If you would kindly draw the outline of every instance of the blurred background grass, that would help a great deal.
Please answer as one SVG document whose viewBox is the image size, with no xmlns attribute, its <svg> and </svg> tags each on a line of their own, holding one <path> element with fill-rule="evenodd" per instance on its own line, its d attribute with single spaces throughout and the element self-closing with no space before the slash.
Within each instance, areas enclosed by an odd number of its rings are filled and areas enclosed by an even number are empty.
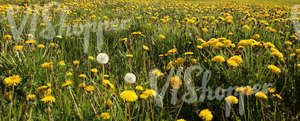
<svg viewBox="0 0 300 121">
<path fill-rule="evenodd" d="M 284 5 L 293 6 L 297 4 L 300 4 L 300 0 L 229 0 L 230 1 L 244 1 L 250 3 L 248 2 L 259 3 L 266 4 L 270 4 L 275 5 L 273 4 Z M 189 1 L 197 1 L 209 3 L 210 2 L 221 1 L 219 2 L 225 1 L 223 0 L 186 0 Z M 228 1 L 228 0 L 224 0 L 226 1 Z"/>
</svg>

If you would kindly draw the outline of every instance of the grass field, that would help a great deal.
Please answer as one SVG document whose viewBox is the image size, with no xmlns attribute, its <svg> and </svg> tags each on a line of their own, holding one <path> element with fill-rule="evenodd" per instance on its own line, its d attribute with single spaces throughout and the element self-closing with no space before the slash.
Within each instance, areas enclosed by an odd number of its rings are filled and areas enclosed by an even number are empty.
<svg viewBox="0 0 300 121">
<path fill-rule="evenodd" d="M 74 120 L 91 121 L 105 120 L 114 121 L 225 121 L 237 120 L 242 121 L 298 121 L 300 114 L 299 96 L 300 78 L 300 45 L 299 41 L 300 29 L 300 7 L 295 11 L 291 10 L 295 5 L 300 4 L 300 0 L 58 0 L 54 1 L 46 0 L 0 0 L 0 88 L 0 121 L 69 121 Z"/>
<path fill-rule="evenodd" d="M 251 3 L 261 4 L 268 5 L 284 5 L 293 6 L 297 4 L 300 4 L 300 1 L 296 0 L 229 0 L 232 1 L 237 1 Z M 215 2 L 222 2 L 225 0 L 184 0 L 187 1 L 204 2 L 210 3 L 210 2 L 214 3 Z"/>
</svg>

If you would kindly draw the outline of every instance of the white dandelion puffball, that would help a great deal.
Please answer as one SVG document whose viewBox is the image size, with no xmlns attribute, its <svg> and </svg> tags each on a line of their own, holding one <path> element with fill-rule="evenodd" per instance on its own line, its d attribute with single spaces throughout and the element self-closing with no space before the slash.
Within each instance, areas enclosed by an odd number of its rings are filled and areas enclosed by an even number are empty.
<svg viewBox="0 0 300 121">
<path fill-rule="evenodd" d="M 132 73 L 127 73 L 124 78 L 125 82 L 132 84 L 136 82 L 136 76 Z"/>
<path fill-rule="evenodd" d="M 101 64 L 105 64 L 108 63 L 109 59 L 109 56 L 105 53 L 100 53 L 99 55 L 98 53 L 97 59 L 96 57 L 97 62 Z"/>
</svg>

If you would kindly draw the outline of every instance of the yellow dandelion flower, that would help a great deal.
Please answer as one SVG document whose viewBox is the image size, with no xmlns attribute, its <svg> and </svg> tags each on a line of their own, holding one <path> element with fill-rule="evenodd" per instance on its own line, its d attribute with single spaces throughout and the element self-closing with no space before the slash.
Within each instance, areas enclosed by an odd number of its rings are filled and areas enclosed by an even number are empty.
<svg viewBox="0 0 300 121">
<path fill-rule="evenodd" d="M 147 99 L 149 97 L 145 94 L 142 94 L 138 96 L 140 97 L 138 98 L 143 99 Z"/>
<path fill-rule="evenodd" d="M 280 68 L 276 67 L 278 66 L 272 65 L 268 65 L 268 69 L 270 69 L 273 73 L 278 74 L 282 73 L 281 72 Z"/>
<path fill-rule="evenodd" d="M 153 74 L 156 76 L 160 76 L 161 75 L 161 71 L 157 69 L 155 69 L 152 71 L 152 75 Z"/>
<path fill-rule="evenodd" d="M 109 78 L 110 76 L 106 74 L 105 73 L 104 78 Z"/>
<path fill-rule="evenodd" d="M 37 88 L 37 91 L 40 92 L 48 88 L 48 86 L 41 86 Z"/>
<path fill-rule="evenodd" d="M 202 28 L 202 32 L 206 33 L 207 31 L 208 33 L 208 29 L 206 28 Z"/>
<path fill-rule="evenodd" d="M 23 46 L 21 45 L 17 45 L 12 48 L 16 51 L 19 51 L 23 49 Z"/>
<path fill-rule="evenodd" d="M 128 102 L 133 102 L 137 100 L 138 98 L 138 97 L 134 91 L 130 90 L 126 90 L 120 93 L 120 97 L 124 100 Z"/>
<path fill-rule="evenodd" d="M 29 44 L 35 44 L 36 42 L 36 40 L 28 40 L 24 43 Z"/>
<path fill-rule="evenodd" d="M 198 115 L 199 117 L 206 121 L 211 121 L 213 118 L 212 112 L 208 109 L 203 109 L 203 111 L 202 109 Z"/>
<path fill-rule="evenodd" d="M 223 42 L 226 47 L 232 46 L 233 45 L 231 40 L 226 40 Z"/>
<path fill-rule="evenodd" d="M 290 41 L 285 41 L 284 44 L 287 45 L 291 45 L 294 44 Z"/>
<path fill-rule="evenodd" d="M 80 61 L 76 60 L 74 60 L 73 63 L 75 66 L 79 65 Z"/>
<path fill-rule="evenodd" d="M 237 104 L 238 102 L 238 98 L 234 96 L 227 96 L 225 99 L 226 102 L 232 104 Z"/>
<path fill-rule="evenodd" d="M 100 117 L 103 119 L 110 119 L 110 114 L 106 112 L 102 113 L 101 113 Z"/>
<path fill-rule="evenodd" d="M 111 100 L 107 100 L 106 103 L 106 105 L 110 107 L 111 105 L 112 107 L 113 102 Z"/>
<path fill-rule="evenodd" d="M 44 68 L 49 68 L 47 69 L 52 70 L 53 66 L 51 65 L 54 63 L 50 62 L 46 62 L 40 65 Z"/>
<path fill-rule="evenodd" d="M 66 81 L 66 82 L 62 84 L 62 88 L 66 87 L 72 84 L 73 83 L 69 80 Z"/>
<path fill-rule="evenodd" d="M 41 99 L 41 101 L 45 103 L 54 102 L 56 101 L 56 98 L 52 96 L 47 96 Z"/>
<path fill-rule="evenodd" d="M 169 52 L 167 53 L 173 53 L 177 52 L 177 49 L 172 49 L 167 51 Z"/>
<path fill-rule="evenodd" d="M 186 52 L 183 54 L 188 55 L 193 55 L 195 53 L 191 52 Z"/>
<path fill-rule="evenodd" d="M 259 34 L 255 34 L 254 33 L 253 38 L 256 39 L 260 38 L 260 35 Z"/>
<path fill-rule="evenodd" d="M 114 89 L 114 85 L 108 80 L 103 80 L 102 83 L 103 86 L 108 87 L 111 89 Z"/>
<path fill-rule="evenodd" d="M 133 32 L 130 34 L 137 35 L 141 35 L 143 33 L 141 32 Z"/>
<path fill-rule="evenodd" d="M 202 49 L 204 47 L 201 45 L 197 45 L 197 46 L 198 49 Z"/>
<path fill-rule="evenodd" d="M 167 64 L 166 69 L 166 70 L 170 70 L 173 66 L 173 61 L 171 61 Z"/>
<path fill-rule="evenodd" d="M 219 56 L 215 56 L 212 60 L 214 62 L 224 62 L 225 60 L 223 56 L 217 55 Z"/>
<path fill-rule="evenodd" d="M 130 58 L 134 57 L 133 56 L 132 54 L 127 54 L 126 56 Z"/>
<path fill-rule="evenodd" d="M 240 46 L 253 46 L 255 41 L 256 40 L 250 39 L 248 40 L 240 40 L 238 44 Z"/>
<path fill-rule="evenodd" d="M 241 56 L 234 56 L 232 57 L 228 60 L 232 60 L 238 63 L 239 64 L 241 64 L 243 62 L 243 58 L 242 60 Z"/>
<path fill-rule="evenodd" d="M 146 51 L 150 50 L 149 49 L 149 47 L 145 45 L 143 45 L 143 49 Z"/>
<path fill-rule="evenodd" d="M 52 85 L 51 84 L 51 83 L 47 83 L 47 85 L 50 89 Z"/>
<path fill-rule="evenodd" d="M 22 78 L 18 75 L 14 75 L 9 77 L 8 77 L 4 79 L 4 84 L 8 86 L 15 86 L 21 82 Z"/>
<path fill-rule="evenodd" d="M 274 44 L 270 42 L 265 42 L 267 43 L 264 43 L 265 48 L 275 48 L 275 45 Z"/>
<path fill-rule="evenodd" d="M 244 61 L 242 60 L 241 56 L 234 56 L 230 58 L 227 60 L 228 65 L 235 67 L 236 67 Z"/>
<path fill-rule="evenodd" d="M 91 72 L 96 73 L 98 72 L 98 69 L 97 68 L 93 68 L 92 67 Z"/>
<path fill-rule="evenodd" d="M 46 25 L 43 21 L 41 24 L 40 22 L 40 26 L 45 26 Z"/>
<path fill-rule="evenodd" d="M 80 88 L 85 88 L 86 86 L 86 84 L 84 83 L 82 83 L 80 84 L 79 85 Z"/>
<path fill-rule="evenodd" d="M 72 76 L 73 75 L 72 72 L 68 72 L 67 71 L 66 76 Z"/>
<path fill-rule="evenodd" d="M 94 60 L 95 58 L 96 57 L 90 56 L 88 56 L 88 60 Z"/>
<path fill-rule="evenodd" d="M 137 85 L 135 89 L 141 91 L 145 90 L 144 89 L 142 86 L 138 85 L 138 87 Z"/>
<path fill-rule="evenodd" d="M 228 65 L 233 67 L 237 67 L 238 65 L 235 61 L 231 60 L 228 60 L 227 63 Z"/>
<path fill-rule="evenodd" d="M 28 94 L 26 97 L 27 100 L 34 100 L 36 97 L 36 95 L 32 94 Z"/>
<path fill-rule="evenodd" d="M 241 92 L 243 88 L 244 87 L 238 87 L 234 90 L 237 92 Z"/>
<path fill-rule="evenodd" d="M 63 66 L 65 66 L 66 65 L 64 61 L 60 61 L 59 60 L 58 65 Z"/>
<path fill-rule="evenodd" d="M 178 65 L 182 65 L 184 62 L 185 61 L 184 58 L 179 57 L 179 59 L 178 57 L 176 61 L 175 59 L 175 63 Z"/>
<path fill-rule="evenodd" d="M 282 53 L 278 51 L 275 51 L 271 53 L 271 55 L 276 57 L 283 58 L 283 54 Z"/>
<path fill-rule="evenodd" d="M 202 43 L 207 42 L 201 38 L 198 38 L 196 39 Z"/>
<path fill-rule="evenodd" d="M 127 42 L 128 38 L 124 38 L 120 40 L 123 40 L 121 41 Z"/>
<path fill-rule="evenodd" d="M 187 120 L 181 119 L 176 120 L 179 121 L 185 121 Z"/>
<path fill-rule="evenodd" d="M 56 38 L 62 39 L 63 37 L 61 35 L 57 35 Z"/>
<path fill-rule="evenodd" d="M 193 64 L 196 64 L 197 63 L 197 59 L 193 58 L 191 60 Z"/>
<path fill-rule="evenodd" d="M 182 83 L 182 81 L 179 76 L 175 76 L 171 78 L 171 86 L 175 89 L 177 89 L 181 87 Z"/>
<path fill-rule="evenodd" d="M 277 90 L 274 88 L 267 88 L 268 92 L 272 94 L 273 93 Z"/>
<path fill-rule="evenodd" d="M 45 45 L 41 44 L 38 44 L 37 47 L 40 48 L 45 48 Z"/>
<path fill-rule="evenodd" d="M 254 93 L 253 89 L 249 86 L 245 86 L 247 87 L 242 87 L 241 92 L 242 90 L 242 93 L 248 96 L 253 94 Z"/>
<path fill-rule="evenodd" d="M 257 92 L 255 95 L 255 97 L 263 99 L 267 99 L 267 96 L 264 92 L 260 91 L 261 92 Z"/>
<path fill-rule="evenodd" d="M 85 78 L 88 76 L 85 74 L 80 74 L 79 77 L 84 79 Z"/>
<path fill-rule="evenodd" d="M 292 57 L 296 56 L 296 53 L 291 53 L 290 56 Z"/>
<path fill-rule="evenodd" d="M 165 39 L 167 37 L 165 35 L 161 34 L 159 36 L 160 39 Z"/>
<path fill-rule="evenodd" d="M 147 89 L 142 93 L 150 97 L 152 97 L 157 95 L 156 91 L 155 91 L 151 89 Z"/>
<path fill-rule="evenodd" d="M 86 87 L 85 86 L 85 90 L 88 92 L 93 92 L 95 90 L 94 86 L 90 85 Z"/>
<path fill-rule="evenodd" d="M 247 25 L 245 25 L 241 28 L 245 29 L 249 29 L 251 28 Z"/>
<path fill-rule="evenodd" d="M 4 35 L 3 38 L 5 40 L 11 41 L 12 40 L 12 36 L 7 34 L 8 35 Z"/>
<path fill-rule="evenodd" d="M 272 95 L 281 100 L 282 100 L 282 97 L 278 94 L 274 94 Z"/>
</svg>

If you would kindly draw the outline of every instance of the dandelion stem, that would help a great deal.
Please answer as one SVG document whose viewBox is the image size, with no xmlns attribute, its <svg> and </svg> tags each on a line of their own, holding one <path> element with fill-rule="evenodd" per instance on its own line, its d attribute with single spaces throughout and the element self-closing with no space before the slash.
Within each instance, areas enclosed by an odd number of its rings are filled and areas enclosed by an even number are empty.
<svg viewBox="0 0 300 121">
<path fill-rule="evenodd" d="M 152 106 L 152 99 L 150 99 L 150 106 L 152 118 L 152 121 L 154 121 L 154 112 Z"/>
<path fill-rule="evenodd" d="M 264 112 L 263 103 L 260 99 L 261 106 L 261 110 L 263 119 L 263 121 L 265 121 L 265 117 Z"/>
<path fill-rule="evenodd" d="M 128 111 L 128 115 L 129 121 L 131 121 L 130 106 L 129 102 L 128 104 L 127 102 Z"/>
<path fill-rule="evenodd" d="M 234 116 L 236 121 L 237 120 L 238 120 L 237 114 L 235 113 L 232 103 L 231 106 L 233 108 L 231 108 Z"/>
<path fill-rule="evenodd" d="M 102 66 L 102 80 L 104 80 L 105 68 L 103 63 Z"/>
<path fill-rule="evenodd" d="M 251 118 L 250 106 L 249 102 L 250 104 L 249 99 L 249 97 L 247 95 L 247 106 L 248 116 L 248 120 L 252 119 Z"/>
<path fill-rule="evenodd" d="M 48 109 L 47 107 L 48 117 L 48 121 L 52 121 L 51 114 L 51 110 L 49 102 L 47 105 Z"/>
<path fill-rule="evenodd" d="M 10 101 L 9 110 L 9 121 L 13 120 L 11 118 L 13 117 L 11 116 L 12 114 L 13 100 L 14 94 L 14 85 L 12 88 L 12 95 L 10 96 L 12 96 Z M 10 94 L 9 93 L 9 95 L 10 95 Z"/>
</svg>

